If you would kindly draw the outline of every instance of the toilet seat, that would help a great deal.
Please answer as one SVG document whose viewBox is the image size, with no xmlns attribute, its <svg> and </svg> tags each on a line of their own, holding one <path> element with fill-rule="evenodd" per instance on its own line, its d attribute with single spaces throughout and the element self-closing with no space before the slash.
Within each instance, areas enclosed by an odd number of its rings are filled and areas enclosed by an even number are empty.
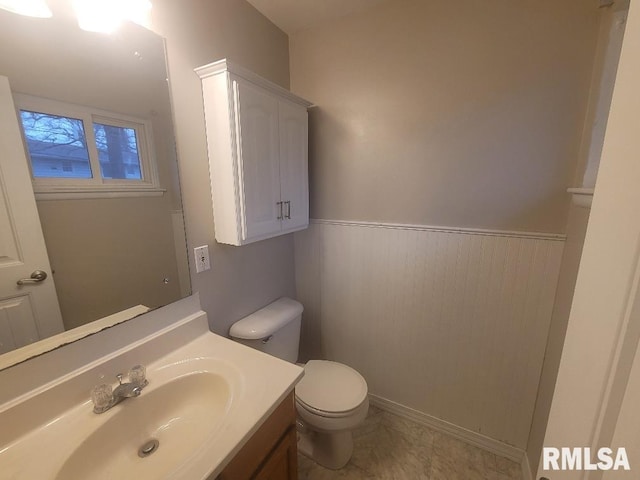
<svg viewBox="0 0 640 480">
<path fill-rule="evenodd" d="M 352 415 L 360 409 L 364 402 L 359 405 L 353 409 L 343 412 L 330 412 L 317 409 L 312 407 L 308 405 L 296 398 L 296 402 L 298 409 L 303 409 L 307 412 L 314 415 L 326 418 L 344 418 Z"/>
<path fill-rule="evenodd" d="M 341 363 L 321 360 L 311 360 L 305 366 L 305 375 L 296 387 L 296 400 L 300 407 L 318 416 L 335 418 L 348 416 L 360 407 L 367 398 L 368 389 L 365 379 L 355 370 Z"/>
</svg>

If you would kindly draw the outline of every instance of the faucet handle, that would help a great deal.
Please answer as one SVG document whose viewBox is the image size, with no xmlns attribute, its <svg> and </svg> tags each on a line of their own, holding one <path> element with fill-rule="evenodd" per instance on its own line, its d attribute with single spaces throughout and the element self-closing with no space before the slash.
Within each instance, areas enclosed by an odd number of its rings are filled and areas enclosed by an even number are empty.
<svg viewBox="0 0 640 480">
<path fill-rule="evenodd" d="M 91 393 L 91 398 L 93 402 L 94 406 L 94 412 L 100 413 L 107 410 L 111 405 L 113 400 L 113 396 L 112 387 L 110 384 L 101 384 L 92 388 Z"/>
<path fill-rule="evenodd" d="M 136 385 L 141 386 L 146 386 L 148 382 L 147 383 L 146 376 L 146 368 L 142 365 L 135 365 L 130 369 L 129 374 L 129 378 L 130 382 Z"/>
<path fill-rule="evenodd" d="M 116 379 L 117 378 L 120 385 L 122 385 L 123 374 L 121 373 L 120 373 L 116 375 Z"/>
</svg>

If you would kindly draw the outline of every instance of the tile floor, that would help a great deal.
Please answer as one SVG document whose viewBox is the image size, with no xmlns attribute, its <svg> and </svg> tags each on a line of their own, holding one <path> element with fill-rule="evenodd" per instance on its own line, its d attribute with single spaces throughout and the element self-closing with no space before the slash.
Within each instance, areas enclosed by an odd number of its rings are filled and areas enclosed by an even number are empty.
<svg viewBox="0 0 640 480">
<path fill-rule="evenodd" d="M 368 479 L 387 480 L 522 480 L 519 464 L 460 441 L 444 434 L 371 406 L 369 414 L 363 425 L 354 432 L 354 454 L 347 466 L 339 471 L 325 469 L 309 459 L 298 454 L 299 480 L 330 480 L 337 479 L 364 480 Z"/>
</svg>

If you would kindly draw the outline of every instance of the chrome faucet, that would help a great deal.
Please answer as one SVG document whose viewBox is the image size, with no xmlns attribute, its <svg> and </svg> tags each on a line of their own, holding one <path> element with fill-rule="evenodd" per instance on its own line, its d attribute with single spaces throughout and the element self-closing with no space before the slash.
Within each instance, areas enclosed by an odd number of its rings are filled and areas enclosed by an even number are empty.
<svg viewBox="0 0 640 480">
<path fill-rule="evenodd" d="M 91 396 L 94 406 L 93 411 L 97 414 L 104 413 L 127 398 L 136 397 L 140 395 L 143 388 L 148 385 L 144 366 L 138 365 L 132 368 L 129 372 L 129 381 L 123 384 L 123 374 L 117 374 L 118 384 L 114 390 L 110 384 L 104 384 L 98 385 L 92 389 Z"/>
</svg>

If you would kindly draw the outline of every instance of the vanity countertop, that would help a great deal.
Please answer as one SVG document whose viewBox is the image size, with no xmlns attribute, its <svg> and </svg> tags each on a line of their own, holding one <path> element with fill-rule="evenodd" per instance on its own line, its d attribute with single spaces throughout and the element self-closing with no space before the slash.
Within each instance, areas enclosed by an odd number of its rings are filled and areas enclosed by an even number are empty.
<svg viewBox="0 0 640 480">
<path fill-rule="evenodd" d="M 80 475 L 84 478 L 123 478 L 214 479 L 293 389 L 303 375 L 303 369 L 210 332 L 205 312 L 199 312 L 110 355 L 24 395 L 0 405 L 0 470 L 7 479 L 56 479 Z M 134 365 L 133 361 L 146 365 L 149 384 L 137 398 L 127 399 L 103 414 L 93 414 L 88 386 L 108 381 L 126 365 Z M 137 455 L 138 445 L 152 437 L 159 439 L 157 451 L 144 459 Z"/>
</svg>

